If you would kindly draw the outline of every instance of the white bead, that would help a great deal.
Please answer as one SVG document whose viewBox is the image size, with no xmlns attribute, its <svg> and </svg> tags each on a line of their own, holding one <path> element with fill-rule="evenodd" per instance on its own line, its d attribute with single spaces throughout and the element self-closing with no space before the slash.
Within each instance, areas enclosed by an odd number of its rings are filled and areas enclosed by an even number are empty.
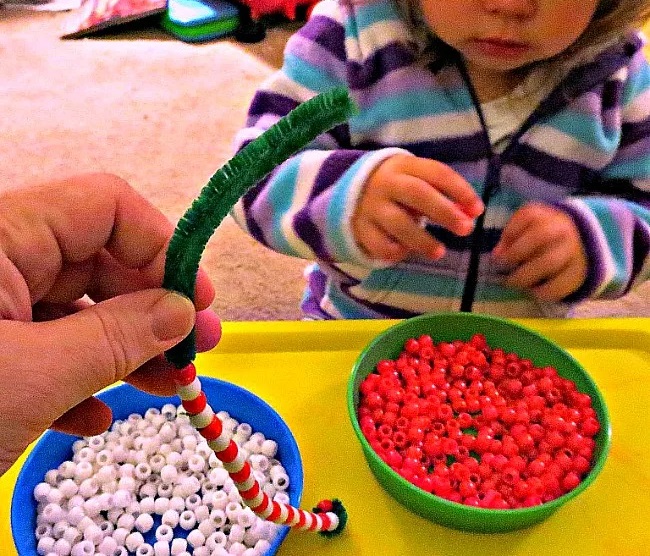
<svg viewBox="0 0 650 556">
<path fill-rule="evenodd" d="M 271 546 L 270 542 L 268 540 L 264 539 L 260 539 L 255 543 L 254 547 L 257 552 L 261 555 L 266 554 L 270 548 Z"/>
<path fill-rule="evenodd" d="M 194 429 L 190 429 L 192 430 L 187 434 L 182 437 L 182 441 L 183 451 L 188 450 L 192 454 L 193 454 L 198 444 L 198 440 L 194 433 Z"/>
<path fill-rule="evenodd" d="M 174 486 L 170 483 L 163 482 L 158 485 L 157 490 L 157 495 L 161 497 L 172 498 L 174 493 Z"/>
<path fill-rule="evenodd" d="M 79 486 L 74 480 L 70 479 L 65 479 L 59 484 L 58 493 L 64 498 L 69 499 L 77 494 L 79 490 Z M 51 489 L 48 497 L 48 501 L 52 502 L 56 502 L 60 503 L 62 499 L 56 500 L 52 499 L 52 494 L 58 490 L 56 489 Z"/>
<path fill-rule="evenodd" d="M 214 509 L 220 510 L 224 510 L 229 502 L 228 496 L 223 490 L 219 490 L 221 491 L 214 492 L 212 498 L 212 505 Z"/>
<path fill-rule="evenodd" d="M 262 556 L 253 548 L 247 548 L 242 555 L 243 556 Z"/>
<path fill-rule="evenodd" d="M 83 505 L 83 509 L 86 515 L 93 518 L 99 515 L 102 510 L 101 505 L 97 497 L 93 497 L 86 500 Z"/>
<path fill-rule="evenodd" d="M 277 491 L 275 487 L 270 481 L 262 485 L 262 490 L 269 498 L 273 499 Z"/>
<path fill-rule="evenodd" d="M 192 494 L 186 498 L 185 501 L 185 507 L 189 510 L 193 511 L 201 505 L 201 497 L 196 494 Z"/>
<path fill-rule="evenodd" d="M 161 484 L 165 484 L 174 485 L 178 478 L 178 470 L 175 464 L 167 463 L 161 468 L 160 472 Z"/>
<path fill-rule="evenodd" d="M 252 434 L 252 428 L 250 424 L 242 422 L 238 425 L 236 430 L 236 434 L 245 439 L 249 439 Z"/>
<path fill-rule="evenodd" d="M 149 497 L 156 499 L 158 494 L 158 485 L 149 482 L 141 486 L 139 492 L 140 497 L 144 498 Z"/>
<path fill-rule="evenodd" d="M 119 479 L 118 484 L 118 490 L 124 490 L 130 493 L 134 493 L 136 490 L 136 479 L 131 476 L 124 476 Z M 135 473 L 135 467 L 134 469 L 134 475 Z"/>
<path fill-rule="evenodd" d="M 113 533 L 115 529 L 115 525 L 112 523 L 108 521 L 101 521 L 98 525 L 104 537 L 111 536 Z"/>
<path fill-rule="evenodd" d="M 148 496 L 144 497 L 141 497 L 140 502 L 140 512 L 147 514 L 151 514 L 155 512 L 155 501 L 156 499 L 152 496 Z"/>
<path fill-rule="evenodd" d="M 86 479 L 89 479 L 93 474 L 93 465 L 90 461 L 86 460 L 80 460 L 76 466 L 75 473 L 74 477 L 76 481 L 80 482 Z"/>
<path fill-rule="evenodd" d="M 46 482 L 42 482 L 37 484 L 35 488 L 33 493 L 34 497 L 37 502 L 46 502 L 48 494 L 52 488 L 52 486 Z"/>
<path fill-rule="evenodd" d="M 126 508 L 131 503 L 132 499 L 132 493 L 126 490 L 122 489 L 118 489 L 113 496 L 113 501 L 114 507 L 121 508 Z"/>
<path fill-rule="evenodd" d="M 76 463 L 72 461 L 68 460 L 63 462 L 59 465 L 58 470 L 59 474 L 65 479 L 70 479 L 74 477 L 76 468 Z"/>
<path fill-rule="evenodd" d="M 113 449 L 112 455 L 114 463 L 121 464 L 126 463 L 128 456 L 128 450 L 120 444 Z"/>
<path fill-rule="evenodd" d="M 248 507 L 244 507 L 240 513 L 237 523 L 241 526 L 245 528 L 251 527 L 257 521 L 257 517 L 253 511 Z"/>
<path fill-rule="evenodd" d="M 179 517 L 179 511 L 172 509 L 168 509 L 162 514 L 161 523 L 167 525 L 173 529 L 178 525 Z"/>
<path fill-rule="evenodd" d="M 52 552 L 54 550 L 54 546 L 56 541 L 53 537 L 48 536 L 44 536 L 38 540 L 37 547 L 37 551 L 39 555 L 45 555 Z"/>
<path fill-rule="evenodd" d="M 201 504 L 193 510 L 197 520 L 199 522 L 204 520 L 209 519 L 210 514 L 210 510 L 207 505 L 203 504 Z"/>
<path fill-rule="evenodd" d="M 160 497 L 155 499 L 154 504 L 154 508 L 153 512 L 159 515 L 163 515 L 169 508 L 170 499 L 164 497 Z"/>
<path fill-rule="evenodd" d="M 114 538 L 110 536 L 106 536 L 98 546 L 98 551 L 107 555 L 110 556 L 114 553 L 118 546 L 118 545 Z"/>
<path fill-rule="evenodd" d="M 74 556 L 93 556 L 95 553 L 95 546 L 92 542 L 88 541 L 82 541 L 77 543 L 72 546 L 71 555 Z"/>
<path fill-rule="evenodd" d="M 158 541 L 153 544 L 154 552 L 154 556 L 170 556 L 170 543 L 162 541 Z"/>
<path fill-rule="evenodd" d="M 172 556 L 178 556 L 187 550 L 187 541 L 182 538 L 174 538 L 171 543 L 171 552 L 170 550 Z"/>
<path fill-rule="evenodd" d="M 188 463 L 189 469 L 194 472 L 201 472 L 205 469 L 206 465 L 205 459 L 201 455 L 195 454 L 189 457 Z"/>
<path fill-rule="evenodd" d="M 147 543 L 144 543 L 137 548 L 136 552 L 136 556 L 154 556 L 154 551 L 153 546 Z"/>
<path fill-rule="evenodd" d="M 241 556 L 247 548 L 244 544 L 237 542 L 230 544 L 229 549 L 229 554 L 233 556 Z"/>
<path fill-rule="evenodd" d="M 89 540 L 95 545 L 99 544 L 104 537 L 103 533 L 99 526 L 93 523 L 93 525 L 88 526 L 83 533 L 84 540 Z"/>
<path fill-rule="evenodd" d="M 168 420 L 173 420 L 176 416 L 176 411 L 177 413 L 176 407 L 174 404 L 168 403 L 170 404 L 165 404 L 161 409 L 161 415 L 165 417 Z"/>
<path fill-rule="evenodd" d="M 215 525 L 220 530 L 225 524 L 227 520 L 227 517 L 223 509 L 216 509 L 211 512 L 210 517 L 211 520 Z"/>
<path fill-rule="evenodd" d="M 222 468 L 213 468 L 208 474 L 208 478 L 210 482 L 217 486 L 223 486 L 229 478 L 229 475 L 226 469 Z"/>
<path fill-rule="evenodd" d="M 110 466 L 115 462 L 112 450 L 105 449 L 98 452 L 95 460 L 97 465 L 102 466 Z"/>
<path fill-rule="evenodd" d="M 204 534 L 197 529 L 192 529 L 189 533 L 187 537 L 188 544 L 193 548 L 199 547 L 204 545 L 206 538 Z"/>
<path fill-rule="evenodd" d="M 119 470 L 118 475 L 120 479 L 126 477 L 133 477 L 134 469 L 135 471 L 135 466 L 131 463 L 125 463 L 119 467 Z"/>
<path fill-rule="evenodd" d="M 42 523 L 36 527 L 35 532 L 35 536 L 37 540 L 39 540 L 44 537 L 52 536 L 52 524 Z"/>
<path fill-rule="evenodd" d="M 93 519 L 88 516 L 84 515 L 77 525 L 77 529 L 83 533 L 88 527 L 95 525 Z"/>
<path fill-rule="evenodd" d="M 278 491 L 273 498 L 273 501 L 277 502 L 281 504 L 288 505 L 290 504 L 290 500 L 289 495 L 285 492 L 287 491 Z"/>
<path fill-rule="evenodd" d="M 192 556 L 211 556 L 211 551 L 205 546 L 199 546 L 194 549 L 192 553 Z"/>
<path fill-rule="evenodd" d="M 135 525 L 135 518 L 132 514 L 124 513 L 118 519 L 116 524 L 118 528 L 122 528 L 128 531 L 132 531 Z"/>
<path fill-rule="evenodd" d="M 82 518 L 85 517 L 85 514 L 82 506 L 77 506 L 69 509 L 67 515 L 67 519 L 68 523 L 72 526 L 77 527 Z"/>
<path fill-rule="evenodd" d="M 155 536 L 156 540 L 168 543 L 172 542 L 174 535 L 173 527 L 166 524 L 162 524 L 156 529 Z"/>
<path fill-rule="evenodd" d="M 230 556 L 229 552 L 225 547 L 221 546 L 217 546 L 212 552 L 211 556 Z"/>
<path fill-rule="evenodd" d="M 229 502 L 225 509 L 225 513 L 228 519 L 232 522 L 237 522 L 238 517 L 242 509 L 240 505 L 235 502 Z"/>
<path fill-rule="evenodd" d="M 180 464 L 182 459 L 180 453 L 176 450 L 166 456 L 166 460 L 167 464 L 176 467 Z"/>
<path fill-rule="evenodd" d="M 139 532 L 133 532 L 128 535 L 125 540 L 125 547 L 131 552 L 135 552 L 143 543 L 144 545 L 144 540 L 143 535 Z"/>
<path fill-rule="evenodd" d="M 252 469 L 264 472 L 268 471 L 270 469 L 270 465 L 269 458 L 262 454 L 252 454 L 249 459 Z"/>
<path fill-rule="evenodd" d="M 152 456 L 149 460 L 149 464 L 150 468 L 153 473 L 160 473 L 163 467 L 166 463 L 165 457 L 159 453 Z"/>
<path fill-rule="evenodd" d="M 85 446 L 78 451 L 75 455 L 73 459 L 77 464 L 77 470 L 78 472 L 79 463 L 84 462 L 90 463 L 92 464 L 95 460 L 96 454 L 95 450 L 88 446 Z"/>
<path fill-rule="evenodd" d="M 202 390 L 200 380 L 197 376 L 191 384 L 183 386 L 177 388 L 177 394 L 181 400 L 193 400 L 199 396 Z"/>
<path fill-rule="evenodd" d="M 59 556 L 69 556 L 72 548 L 69 542 L 62 538 L 55 541 L 53 552 Z"/>
<path fill-rule="evenodd" d="M 266 439 L 262 444 L 260 452 L 267 457 L 272 458 L 276 456 L 277 452 L 277 444 L 274 440 Z"/>
<path fill-rule="evenodd" d="M 135 528 L 142 533 L 146 533 L 152 529 L 154 524 L 153 517 L 147 513 L 143 513 L 136 517 L 135 524 Z"/>
<path fill-rule="evenodd" d="M 67 513 L 62 509 L 60 505 L 55 503 L 47 503 L 44 507 L 41 514 L 45 522 L 48 523 L 53 524 L 65 518 Z"/>
<path fill-rule="evenodd" d="M 201 439 L 196 449 L 196 453 L 202 457 L 207 461 L 209 457 L 213 452 L 208 445 L 206 439 Z"/>
<path fill-rule="evenodd" d="M 60 477 L 59 473 L 57 469 L 54 469 L 47 471 L 44 478 L 45 482 L 51 486 L 51 487 L 55 487 L 58 483 L 60 479 Z"/>
<path fill-rule="evenodd" d="M 74 527 L 68 526 L 64 532 L 62 537 L 69 542 L 73 546 L 78 543 L 82 541 L 83 537 L 82 533 Z"/>
<path fill-rule="evenodd" d="M 135 499 L 133 499 L 131 503 L 123 510 L 127 513 L 128 513 L 132 514 L 136 516 L 140 514 L 140 507 L 139 502 Z"/>
<path fill-rule="evenodd" d="M 245 533 L 245 529 L 237 523 L 233 523 L 228 534 L 229 542 L 233 543 L 236 542 L 243 543 Z"/>
<path fill-rule="evenodd" d="M 52 525 L 52 536 L 56 539 L 63 537 L 63 535 L 66 529 L 67 525 L 67 521 L 66 520 L 62 520 Z"/>
<path fill-rule="evenodd" d="M 194 514 L 191 510 L 185 510 L 180 514 L 179 519 L 179 524 L 182 529 L 188 531 L 194 528 L 196 524 L 196 518 Z"/>
<path fill-rule="evenodd" d="M 123 527 L 118 527 L 113 531 L 112 537 L 116 542 L 120 546 L 124 545 L 127 537 L 131 530 Z"/>
<path fill-rule="evenodd" d="M 101 435 L 96 435 L 88 438 L 88 446 L 96 452 L 98 452 L 104 448 L 105 444 L 105 438 Z"/>
<path fill-rule="evenodd" d="M 221 531 L 216 531 L 209 536 L 206 540 L 205 546 L 207 546 L 210 550 L 214 551 L 219 546 L 225 547 L 228 543 L 228 539 L 226 535 Z"/>
<path fill-rule="evenodd" d="M 199 522 L 197 528 L 206 538 L 216 531 L 216 525 L 208 518 L 203 520 Z"/>
<path fill-rule="evenodd" d="M 180 514 L 185 508 L 185 499 L 179 496 L 175 496 L 170 499 L 169 504 L 169 509 L 171 509 L 175 510 Z"/>
<path fill-rule="evenodd" d="M 237 489 L 233 487 L 228 493 L 228 498 L 230 502 L 234 502 L 240 505 L 241 501 L 242 500 L 238 490 Z"/>
<path fill-rule="evenodd" d="M 79 486 L 79 495 L 86 499 L 90 498 L 96 494 L 99 490 L 99 484 L 97 480 L 91 477 L 83 480 Z"/>
</svg>

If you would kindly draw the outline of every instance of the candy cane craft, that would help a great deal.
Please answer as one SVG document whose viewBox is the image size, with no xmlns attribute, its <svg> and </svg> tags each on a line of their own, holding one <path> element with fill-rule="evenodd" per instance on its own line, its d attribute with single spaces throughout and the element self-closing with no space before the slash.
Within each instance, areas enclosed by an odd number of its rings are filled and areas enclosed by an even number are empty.
<svg viewBox="0 0 650 556">
<path fill-rule="evenodd" d="M 322 133 L 343 122 L 357 111 L 345 88 L 335 88 L 301 104 L 241 150 L 228 162 L 215 173 L 179 222 L 170 242 L 166 257 L 163 287 L 177 291 L 192 299 L 201 255 L 209 239 L 223 219 L 242 195 L 275 168 Z M 208 403 L 193 363 L 196 353 L 194 331 L 180 343 L 166 352 L 166 359 L 178 369 L 175 378 L 177 393 L 190 417 L 190 422 L 206 440 L 233 480 L 245 504 L 258 516 L 274 523 L 316 532 L 326 536 L 337 535 L 345 528 L 347 514 L 340 500 L 323 500 L 310 512 L 272 500 L 260 488 L 243 453 L 223 428 L 223 424 Z"/>
</svg>

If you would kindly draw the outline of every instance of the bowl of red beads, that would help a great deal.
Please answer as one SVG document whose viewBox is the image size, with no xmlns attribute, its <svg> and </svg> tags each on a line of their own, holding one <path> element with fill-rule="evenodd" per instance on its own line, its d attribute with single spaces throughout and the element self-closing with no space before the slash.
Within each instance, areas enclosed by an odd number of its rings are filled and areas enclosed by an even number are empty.
<svg viewBox="0 0 650 556">
<path fill-rule="evenodd" d="M 590 486 L 605 464 L 611 441 L 610 423 L 604 399 L 587 371 L 564 349 L 538 333 L 507 319 L 468 313 L 427 314 L 399 322 L 374 338 L 358 357 L 349 380 L 347 402 L 352 424 L 372 473 L 385 490 L 411 511 L 439 524 L 459 530 L 492 533 L 521 529 L 541 522 Z"/>
</svg>

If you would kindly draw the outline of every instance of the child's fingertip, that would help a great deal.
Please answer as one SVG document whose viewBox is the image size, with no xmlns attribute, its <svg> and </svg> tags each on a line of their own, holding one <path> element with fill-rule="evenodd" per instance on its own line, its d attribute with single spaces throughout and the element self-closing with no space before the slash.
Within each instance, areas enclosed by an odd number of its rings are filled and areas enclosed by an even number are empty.
<svg viewBox="0 0 650 556">
<path fill-rule="evenodd" d="M 445 247 L 442 245 L 437 245 L 431 252 L 430 257 L 434 260 L 440 259 L 441 258 L 445 255 L 446 251 Z"/>
</svg>

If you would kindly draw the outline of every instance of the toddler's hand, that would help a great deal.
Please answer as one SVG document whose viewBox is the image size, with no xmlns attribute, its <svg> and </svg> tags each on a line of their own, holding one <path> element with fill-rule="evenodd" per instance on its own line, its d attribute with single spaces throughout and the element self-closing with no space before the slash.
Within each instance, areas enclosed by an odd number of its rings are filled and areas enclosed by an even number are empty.
<svg viewBox="0 0 650 556">
<path fill-rule="evenodd" d="M 511 271 L 504 283 L 511 287 L 528 290 L 540 301 L 556 302 L 575 292 L 583 283 L 587 276 L 587 257 L 577 227 L 569 215 L 560 210 L 541 203 L 530 203 L 517 210 L 506 226 L 499 242 L 493 251 L 493 256 Z"/>
<path fill-rule="evenodd" d="M 398 262 L 411 253 L 437 259 L 444 255 L 444 246 L 430 235 L 420 224 L 421 217 L 425 217 L 432 223 L 443 227 L 460 236 L 469 235 L 473 229 L 475 218 L 482 213 L 484 207 L 482 202 L 468 182 L 448 166 L 437 161 L 406 155 L 395 155 L 382 162 L 369 177 L 352 218 L 352 227 L 356 242 L 370 258 L 390 262 Z"/>
</svg>

